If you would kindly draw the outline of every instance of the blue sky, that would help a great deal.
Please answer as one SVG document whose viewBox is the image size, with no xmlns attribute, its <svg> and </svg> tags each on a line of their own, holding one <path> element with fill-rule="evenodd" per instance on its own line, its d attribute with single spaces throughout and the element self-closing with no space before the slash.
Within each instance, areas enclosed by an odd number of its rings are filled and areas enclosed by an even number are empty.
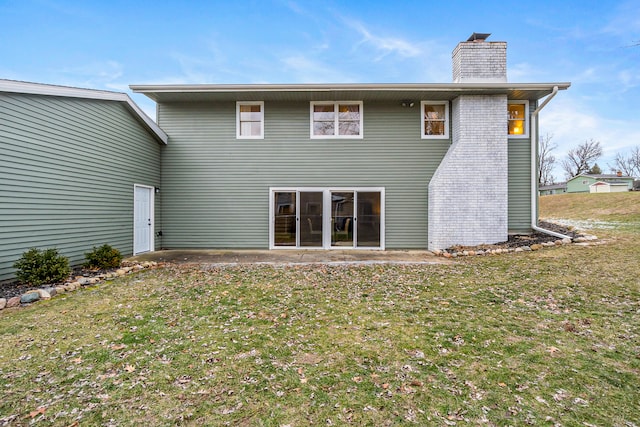
<svg viewBox="0 0 640 427">
<path fill-rule="evenodd" d="M 606 151 L 599 164 L 606 172 L 616 152 L 624 152 L 640 144 L 640 46 L 631 46 L 640 42 L 640 1 L 538 0 L 534 2 L 474 1 L 304 1 L 300 0 L 174 1 L 132 1 L 0 0 L 0 78 L 129 92 L 128 84 L 238 83 L 446 83 L 451 81 L 451 50 L 474 31 L 492 33 L 490 40 L 508 42 L 508 77 L 510 82 L 572 82 L 572 87 L 555 98 L 541 113 L 541 134 L 553 134 L 556 157 L 562 158 L 568 149 L 592 138 L 600 141 Z M 154 118 L 155 104 L 140 94 L 130 96 Z M 562 171 L 558 170 L 555 178 L 562 178 Z"/>
</svg>

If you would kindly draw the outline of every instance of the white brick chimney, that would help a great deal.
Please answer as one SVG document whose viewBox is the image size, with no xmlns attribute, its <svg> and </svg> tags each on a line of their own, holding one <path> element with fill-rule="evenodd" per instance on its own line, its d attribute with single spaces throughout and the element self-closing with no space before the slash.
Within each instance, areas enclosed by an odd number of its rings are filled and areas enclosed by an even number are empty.
<svg viewBox="0 0 640 427">
<path fill-rule="evenodd" d="M 487 42 L 486 39 L 490 34 L 473 33 L 466 42 L 461 42 L 454 50 L 452 55 L 453 71 L 453 83 L 470 83 L 507 82 L 506 55 L 507 42 Z"/>
<path fill-rule="evenodd" d="M 507 140 L 507 95 L 460 95 L 452 101 L 452 144 L 429 183 L 428 210 L 428 246 L 431 250 L 447 248 L 456 245 L 469 246 L 502 242 L 508 239 L 508 163 Z M 452 55 L 454 83 L 487 83 L 506 82 L 506 42 L 486 42 L 487 34 L 474 34 L 467 41 L 459 43 Z"/>
</svg>

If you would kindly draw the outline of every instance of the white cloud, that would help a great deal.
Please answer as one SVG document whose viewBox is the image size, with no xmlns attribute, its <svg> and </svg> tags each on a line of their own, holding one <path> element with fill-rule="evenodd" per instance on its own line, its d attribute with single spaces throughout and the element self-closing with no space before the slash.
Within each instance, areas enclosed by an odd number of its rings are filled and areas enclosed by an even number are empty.
<svg viewBox="0 0 640 427">
<path fill-rule="evenodd" d="M 288 56 L 281 59 L 286 71 L 292 75 L 297 82 L 306 83 L 348 83 L 353 81 L 353 79 L 340 70 L 316 60 L 310 58 L 301 54 Z"/>
<path fill-rule="evenodd" d="M 68 67 L 56 70 L 52 70 L 53 74 L 58 75 L 58 84 L 88 88 L 100 88 L 121 87 L 118 80 L 124 76 L 124 66 L 118 62 L 113 60 L 108 60 L 103 62 L 94 62 L 72 67 Z"/>
<path fill-rule="evenodd" d="M 342 18 L 343 22 L 349 27 L 356 30 L 362 38 L 352 47 L 357 50 L 361 46 L 371 47 L 376 53 L 374 60 L 378 61 L 389 55 L 397 55 L 404 58 L 408 58 L 420 56 L 423 52 L 420 46 L 400 38 L 390 37 L 382 37 L 374 34 L 370 31 L 360 22 L 353 20 Z"/>
</svg>

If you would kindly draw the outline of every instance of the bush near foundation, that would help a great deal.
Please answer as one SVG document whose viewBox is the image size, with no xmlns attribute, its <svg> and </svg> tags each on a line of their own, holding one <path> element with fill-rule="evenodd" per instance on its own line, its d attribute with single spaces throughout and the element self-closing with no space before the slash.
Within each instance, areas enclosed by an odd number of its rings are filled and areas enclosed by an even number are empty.
<svg viewBox="0 0 640 427">
<path fill-rule="evenodd" d="M 122 261 L 122 256 L 120 251 L 107 244 L 105 244 L 99 247 L 94 247 L 92 251 L 85 253 L 85 257 L 86 261 L 83 267 L 98 269 L 107 269 L 119 267 Z"/>
<path fill-rule="evenodd" d="M 17 269 L 16 276 L 20 282 L 30 284 L 36 286 L 47 283 L 56 283 L 64 281 L 70 275 L 71 271 L 68 258 L 59 254 L 57 250 L 52 248 L 43 250 L 32 248 L 22 254 L 22 257 L 13 264 L 13 267 Z"/>
</svg>

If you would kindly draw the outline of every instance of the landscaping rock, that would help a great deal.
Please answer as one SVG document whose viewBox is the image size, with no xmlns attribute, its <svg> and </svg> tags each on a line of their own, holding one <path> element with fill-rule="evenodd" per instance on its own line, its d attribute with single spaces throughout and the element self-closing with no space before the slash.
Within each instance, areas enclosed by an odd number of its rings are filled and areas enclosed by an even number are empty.
<svg viewBox="0 0 640 427">
<path fill-rule="evenodd" d="M 27 303 L 31 303 L 39 300 L 40 298 L 40 294 L 35 291 L 31 291 L 33 292 L 28 292 L 24 294 L 20 297 L 20 303 L 26 304 Z"/>
<path fill-rule="evenodd" d="M 572 243 L 572 239 L 570 238 L 565 238 L 563 239 L 562 240 L 562 244 L 570 244 Z"/>
<path fill-rule="evenodd" d="M 51 297 L 53 297 L 58 293 L 56 288 L 54 287 L 47 287 L 43 289 L 49 293 Z"/>
<path fill-rule="evenodd" d="M 4 298 L 0 298 L 0 310 L 4 309 L 5 308 L 7 304 L 7 300 Z"/>
<path fill-rule="evenodd" d="M 90 284 L 90 279 L 85 277 L 79 277 L 78 276 L 77 281 L 81 286 L 85 286 Z"/>
<path fill-rule="evenodd" d="M 542 249 L 543 246 L 540 244 L 534 244 L 530 246 L 530 248 L 532 251 L 536 251 Z"/>
<path fill-rule="evenodd" d="M 126 273 L 127 272 L 123 269 L 120 269 L 116 270 L 115 274 L 118 276 L 124 276 Z"/>
<path fill-rule="evenodd" d="M 523 251 L 532 251 L 531 247 L 529 246 L 524 246 L 522 247 Z"/>
<path fill-rule="evenodd" d="M 66 290 L 64 286 L 57 286 L 55 289 L 57 294 L 60 294 L 66 292 Z"/>
<path fill-rule="evenodd" d="M 7 300 L 6 308 L 10 308 L 19 306 L 20 304 L 21 297 L 15 296 L 17 297 L 13 297 Z"/>
<path fill-rule="evenodd" d="M 35 292 L 38 294 L 40 299 L 49 299 L 51 298 L 51 294 L 47 291 L 43 289 L 36 289 L 32 291 L 30 291 L 27 293 Z"/>
</svg>

